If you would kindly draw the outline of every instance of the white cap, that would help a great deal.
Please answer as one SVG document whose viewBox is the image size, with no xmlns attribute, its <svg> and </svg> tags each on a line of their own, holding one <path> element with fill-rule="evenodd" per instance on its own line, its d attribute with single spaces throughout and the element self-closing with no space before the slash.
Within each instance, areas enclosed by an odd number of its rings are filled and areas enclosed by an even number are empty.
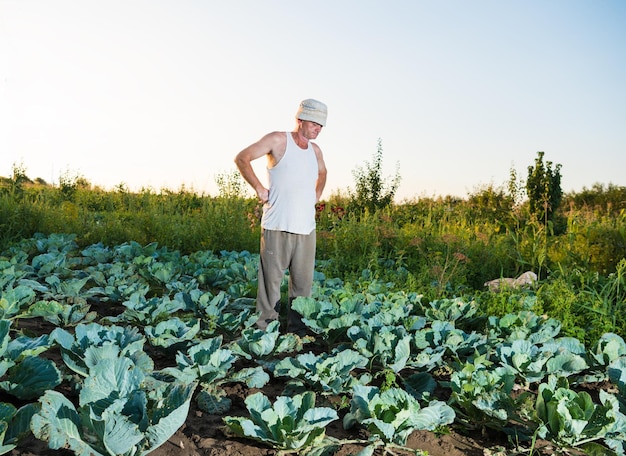
<svg viewBox="0 0 626 456">
<path fill-rule="evenodd" d="M 319 124 L 325 127 L 327 116 L 327 106 L 323 103 L 314 99 L 306 99 L 301 102 L 298 110 L 296 116 L 297 119 L 311 121 Z"/>
</svg>

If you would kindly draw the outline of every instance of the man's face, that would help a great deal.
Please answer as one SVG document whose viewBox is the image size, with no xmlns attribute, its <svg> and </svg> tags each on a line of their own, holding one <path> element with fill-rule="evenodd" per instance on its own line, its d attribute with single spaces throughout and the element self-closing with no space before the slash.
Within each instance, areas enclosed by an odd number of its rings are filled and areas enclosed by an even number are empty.
<svg viewBox="0 0 626 456">
<path fill-rule="evenodd" d="M 321 131 L 323 127 L 322 125 L 315 122 L 304 120 L 302 122 L 302 132 L 304 136 L 308 139 L 314 139 L 318 136 Z"/>
</svg>

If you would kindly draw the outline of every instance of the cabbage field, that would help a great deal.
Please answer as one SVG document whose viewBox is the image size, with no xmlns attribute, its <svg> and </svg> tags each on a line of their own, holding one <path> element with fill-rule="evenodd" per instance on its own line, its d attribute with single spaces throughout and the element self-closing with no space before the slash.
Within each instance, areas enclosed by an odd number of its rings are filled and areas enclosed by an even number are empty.
<svg viewBox="0 0 626 456">
<path fill-rule="evenodd" d="M 293 304 L 310 330 L 304 337 L 282 332 L 278 321 L 263 331 L 255 329 L 256 256 L 246 251 L 198 251 L 187 255 L 153 244 L 125 243 L 111 247 L 97 243 L 80 249 L 71 234 L 29 237 L 0 255 L 0 454 L 25 455 L 253 455 L 476 455 L 624 455 L 626 448 L 626 344 L 619 334 L 607 333 L 591 346 L 561 332 L 561 321 L 526 310 L 497 317 L 484 314 L 469 296 L 426 300 L 420 290 L 403 290 L 367 275 L 350 283 L 316 273 L 312 298 L 297 298 Z"/>
</svg>

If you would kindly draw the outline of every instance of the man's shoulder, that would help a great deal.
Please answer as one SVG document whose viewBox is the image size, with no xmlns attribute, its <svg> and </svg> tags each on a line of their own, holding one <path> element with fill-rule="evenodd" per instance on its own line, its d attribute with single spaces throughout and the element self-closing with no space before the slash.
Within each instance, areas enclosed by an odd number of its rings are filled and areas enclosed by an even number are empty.
<svg viewBox="0 0 626 456">
<path fill-rule="evenodd" d="M 267 133 L 266 136 L 267 137 L 280 139 L 281 138 L 284 140 L 286 138 L 287 132 L 285 131 L 274 131 Z"/>
<path fill-rule="evenodd" d="M 313 149 L 313 150 L 318 158 L 322 156 L 322 151 L 319 145 L 312 141 L 310 141 L 311 146 Z"/>
<path fill-rule="evenodd" d="M 263 140 L 273 144 L 285 144 L 286 142 L 286 137 L 287 133 L 283 131 L 275 131 L 268 133 L 264 136 Z"/>
<path fill-rule="evenodd" d="M 264 137 L 270 147 L 272 153 L 277 153 L 283 152 L 286 146 L 286 142 L 287 133 L 283 131 L 275 131 L 269 133 Z"/>
<path fill-rule="evenodd" d="M 270 157 L 270 162 L 276 162 L 283 156 L 286 146 L 286 132 L 274 131 L 263 136 L 256 144 L 256 148 L 263 151 L 264 154 Z"/>
</svg>

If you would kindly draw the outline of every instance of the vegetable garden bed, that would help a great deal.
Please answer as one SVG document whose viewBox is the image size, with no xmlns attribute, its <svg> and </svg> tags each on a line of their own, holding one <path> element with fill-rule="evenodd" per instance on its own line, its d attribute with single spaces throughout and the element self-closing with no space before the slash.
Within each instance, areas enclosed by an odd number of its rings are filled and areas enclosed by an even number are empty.
<svg viewBox="0 0 626 456">
<path fill-rule="evenodd" d="M 316 276 L 313 297 L 296 299 L 294 306 L 303 316 L 311 334 L 303 338 L 281 333 L 277 323 L 264 332 L 254 329 L 256 258 L 246 252 L 197 252 L 186 257 L 155 245 L 141 246 L 133 242 L 113 247 L 94 245 L 79 251 L 71 236 L 56 235 L 25 240 L 0 257 L 0 366 L 2 455 L 164 455 L 353 454 L 505 455 L 518 454 L 624 454 L 626 419 L 623 414 L 626 373 L 626 345 L 619 335 L 607 334 L 590 349 L 574 338 L 559 336 L 560 322 L 527 311 L 498 318 L 482 315 L 476 302 L 459 298 L 425 303 L 415 291 L 393 291 L 389 284 L 374 281 L 352 284 Z"/>
</svg>

